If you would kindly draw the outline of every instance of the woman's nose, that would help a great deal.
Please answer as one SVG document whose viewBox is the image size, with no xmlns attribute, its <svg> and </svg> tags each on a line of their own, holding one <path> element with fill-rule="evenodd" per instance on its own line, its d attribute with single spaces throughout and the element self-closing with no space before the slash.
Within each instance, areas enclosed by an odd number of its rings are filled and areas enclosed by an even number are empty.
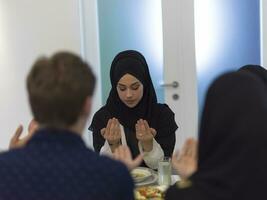
<svg viewBox="0 0 267 200">
<path fill-rule="evenodd" d="M 132 97 L 132 92 L 129 88 L 128 90 L 127 88 L 126 95 L 127 98 Z"/>
</svg>

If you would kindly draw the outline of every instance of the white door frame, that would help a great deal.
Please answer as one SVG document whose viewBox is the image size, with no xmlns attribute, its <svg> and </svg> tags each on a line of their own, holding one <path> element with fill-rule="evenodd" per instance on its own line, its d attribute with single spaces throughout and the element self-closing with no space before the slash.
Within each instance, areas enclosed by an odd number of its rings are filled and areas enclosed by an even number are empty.
<svg viewBox="0 0 267 200">
<path fill-rule="evenodd" d="M 162 0 L 162 12 L 163 34 L 163 47 L 164 69 L 164 77 L 165 83 L 175 81 L 179 82 L 179 87 L 175 89 L 170 87 L 165 87 L 165 101 L 175 113 L 176 117 L 176 121 L 179 127 L 179 128 L 176 134 L 176 148 L 180 148 L 187 137 L 197 137 L 198 125 L 198 114 L 197 91 L 196 59 L 195 52 L 194 12 L 194 0 Z M 179 95 L 179 99 L 175 101 L 172 97 L 175 93 Z"/>
<path fill-rule="evenodd" d="M 101 80 L 100 81 L 101 73 L 100 63 L 99 36 L 98 17 L 97 0 L 79 0 L 78 3 L 79 3 L 80 23 L 80 28 L 81 54 L 84 59 L 89 62 L 93 70 L 95 75 L 97 78 L 91 113 L 84 131 L 83 137 L 88 147 L 93 148 L 93 140 L 92 135 L 87 129 L 91 122 L 93 115 L 102 105 Z"/>
</svg>

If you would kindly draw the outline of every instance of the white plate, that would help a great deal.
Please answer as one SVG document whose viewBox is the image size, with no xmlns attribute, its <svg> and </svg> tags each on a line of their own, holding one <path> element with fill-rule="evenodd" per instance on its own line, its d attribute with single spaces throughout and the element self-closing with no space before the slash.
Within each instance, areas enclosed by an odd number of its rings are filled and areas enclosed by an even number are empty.
<svg viewBox="0 0 267 200">
<path fill-rule="evenodd" d="M 149 185 L 151 185 L 157 182 L 158 178 L 158 175 L 156 173 L 152 173 L 152 175 L 143 181 L 141 182 L 136 182 L 135 185 L 137 187 Z"/>
<path fill-rule="evenodd" d="M 148 168 L 142 167 L 138 167 L 134 169 L 131 172 L 132 178 L 134 179 L 135 183 L 138 183 L 143 181 L 147 179 L 152 176 L 152 173 L 150 169 Z"/>
</svg>

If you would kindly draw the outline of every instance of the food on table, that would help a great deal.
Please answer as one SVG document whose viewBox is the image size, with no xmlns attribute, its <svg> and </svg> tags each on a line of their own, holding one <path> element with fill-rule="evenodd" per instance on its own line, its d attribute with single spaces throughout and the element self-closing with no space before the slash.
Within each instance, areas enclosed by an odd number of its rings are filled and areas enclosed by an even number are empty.
<svg viewBox="0 0 267 200">
<path fill-rule="evenodd" d="M 136 189 L 135 192 L 135 199 L 138 200 L 147 200 L 151 199 L 156 200 L 163 200 L 164 196 L 164 195 L 163 191 L 157 188 L 157 186 L 147 186 L 145 187 L 141 187 Z"/>
<path fill-rule="evenodd" d="M 133 178 L 135 182 L 139 182 L 143 181 L 152 175 L 151 171 L 150 170 L 150 169 L 143 167 L 139 167 L 135 168 L 135 169 L 131 171 L 132 178 Z"/>
<path fill-rule="evenodd" d="M 135 178 L 142 178 L 146 176 L 146 174 L 140 173 L 132 173 L 132 177 Z"/>
</svg>

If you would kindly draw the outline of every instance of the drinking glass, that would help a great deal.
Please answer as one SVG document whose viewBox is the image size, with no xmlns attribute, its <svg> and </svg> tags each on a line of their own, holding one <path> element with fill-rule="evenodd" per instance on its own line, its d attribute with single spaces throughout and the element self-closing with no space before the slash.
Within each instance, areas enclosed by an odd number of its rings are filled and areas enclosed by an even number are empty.
<svg viewBox="0 0 267 200">
<path fill-rule="evenodd" d="M 171 161 L 170 157 L 164 157 L 163 159 L 159 161 L 158 166 L 158 184 L 161 185 L 169 186 L 171 183 Z"/>
</svg>

